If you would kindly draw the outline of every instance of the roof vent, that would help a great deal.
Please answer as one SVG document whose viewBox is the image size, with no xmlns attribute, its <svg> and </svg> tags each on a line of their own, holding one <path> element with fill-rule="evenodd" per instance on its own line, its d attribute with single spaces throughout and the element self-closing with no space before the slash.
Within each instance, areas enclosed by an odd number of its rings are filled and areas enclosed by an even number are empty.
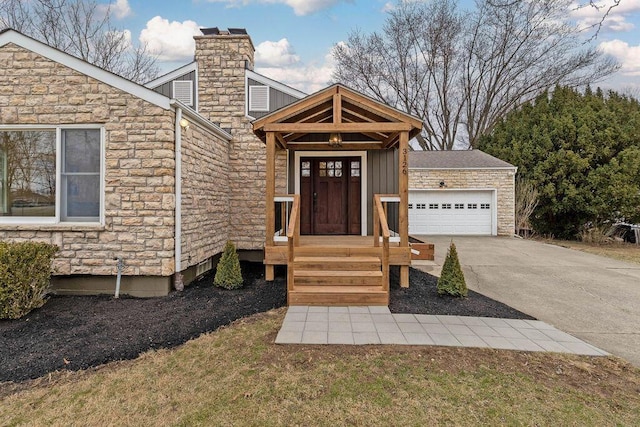
<svg viewBox="0 0 640 427">
<path fill-rule="evenodd" d="M 228 28 L 228 30 L 229 34 L 234 35 L 246 35 L 247 33 L 246 29 L 244 28 Z"/>
</svg>

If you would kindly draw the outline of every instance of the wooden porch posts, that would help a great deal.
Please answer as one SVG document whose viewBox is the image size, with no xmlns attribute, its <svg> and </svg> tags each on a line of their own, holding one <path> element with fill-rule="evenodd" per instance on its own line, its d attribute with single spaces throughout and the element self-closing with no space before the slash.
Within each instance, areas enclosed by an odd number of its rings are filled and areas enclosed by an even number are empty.
<svg viewBox="0 0 640 427">
<path fill-rule="evenodd" d="M 409 133 L 405 131 L 400 134 L 398 151 L 399 149 L 399 181 L 399 194 L 400 198 L 399 219 L 400 247 L 404 248 L 409 247 L 408 232 L 408 150 Z M 400 265 L 400 287 L 409 287 L 409 265 Z"/>
<path fill-rule="evenodd" d="M 266 226 L 265 247 L 274 247 L 275 221 L 275 207 L 274 203 L 275 193 L 275 164 L 276 140 L 274 132 L 267 132 L 266 137 Z M 272 282 L 275 278 L 275 266 L 272 264 L 267 264 L 265 268 L 265 279 Z"/>
</svg>

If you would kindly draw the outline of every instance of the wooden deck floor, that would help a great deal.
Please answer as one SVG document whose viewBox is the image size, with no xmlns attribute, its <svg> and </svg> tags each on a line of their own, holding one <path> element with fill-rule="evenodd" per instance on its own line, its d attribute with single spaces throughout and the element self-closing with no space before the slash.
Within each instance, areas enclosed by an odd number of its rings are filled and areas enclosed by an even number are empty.
<svg viewBox="0 0 640 427">
<path fill-rule="evenodd" d="M 299 246 L 315 246 L 324 247 L 328 246 L 339 247 L 373 247 L 373 236 L 358 236 L 336 235 L 300 235 Z M 287 245 L 287 242 L 277 242 L 276 245 L 281 246 Z M 390 242 L 390 246 L 399 246 L 399 243 L 395 242 Z"/>
</svg>

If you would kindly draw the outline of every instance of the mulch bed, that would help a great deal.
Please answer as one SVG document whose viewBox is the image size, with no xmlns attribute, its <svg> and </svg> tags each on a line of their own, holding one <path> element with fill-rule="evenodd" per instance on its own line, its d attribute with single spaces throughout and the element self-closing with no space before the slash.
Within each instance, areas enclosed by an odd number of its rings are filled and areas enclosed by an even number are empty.
<svg viewBox="0 0 640 427">
<path fill-rule="evenodd" d="M 126 297 L 115 299 L 111 296 L 52 296 L 44 306 L 17 320 L 0 320 L 0 381 L 21 381 L 42 376 L 57 369 L 82 370 L 116 360 L 132 359 L 147 350 L 174 347 L 207 332 L 213 331 L 240 318 L 286 305 L 286 279 L 283 268 L 278 270 L 276 280 L 268 284 L 264 279 L 264 266 L 257 263 L 243 263 L 242 268 L 245 285 L 242 289 L 230 291 L 212 287 L 212 272 L 189 286 L 182 292 L 174 292 L 165 297 L 143 299 Z M 398 287 L 397 271 L 392 271 L 391 278 L 390 311 L 400 313 L 461 315 L 529 319 L 534 318 L 470 290 L 466 299 L 438 297 L 435 288 L 437 278 L 411 268 L 410 275 L 411 288 L 405 289 Z"/>
</svg>

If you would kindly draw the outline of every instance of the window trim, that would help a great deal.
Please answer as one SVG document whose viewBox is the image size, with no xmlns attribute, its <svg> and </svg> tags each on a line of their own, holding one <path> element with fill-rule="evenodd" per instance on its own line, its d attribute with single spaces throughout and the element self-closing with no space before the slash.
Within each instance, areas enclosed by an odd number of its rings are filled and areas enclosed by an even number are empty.
<svg viewBox="0 0 640 427">
<path fill-rule="evenodd" d="M 55 145 L 56 153 L 56 176 L 55 217 L 0 217 L 0 226 L 5 225 L 19 225 L 23 224 L 38 225 L 46 225 L 59 224 L 67 226 L 80 226 L 105 225 L 105 178 L 106 174 L 105 163 L 105 130 L 104 125 L 98 124 L 66 124 L 62 125 L 0 125 L 0 131 L 31 131 L 44 130 L 54 131 L 56 139 Z M 68 222 L 61 220 L 62 186 L 61 172 L 62 162 L 62 131 L 68 129 L 96 129 L 100 131 L 100 173 L 99 216 L 97 221 Z"/>
</svg>

